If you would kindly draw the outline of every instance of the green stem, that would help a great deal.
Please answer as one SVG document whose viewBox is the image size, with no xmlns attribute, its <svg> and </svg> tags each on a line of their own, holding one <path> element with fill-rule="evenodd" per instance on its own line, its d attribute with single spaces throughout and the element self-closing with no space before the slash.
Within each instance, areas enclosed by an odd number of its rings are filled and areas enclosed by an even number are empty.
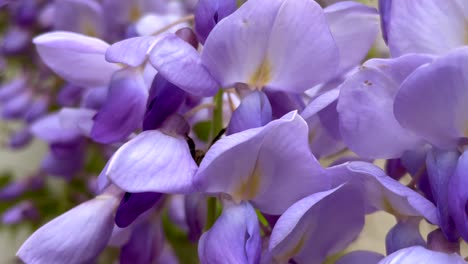
<svg viewBox="0 0 468 264">
<path fill-rule="evenodd" d="M 213 139 L 223 128 L 223 91 L 221 88 L 218 93 L 214 96 L 213 101 L 215 102 L 213 102 L 215 106 L 213 110 L 212 124 L 211 139 Z"/>
<path fill-rule="evenodd" d="M 215 106 L 213 110 L 212 124 L 211 137 L 212 141 L 216 137 L 223 128 L 223 91 L 221 88 L 215 96 L 214 95 L 213 101 Z M 207 230 L 211 228 L 216 220 L 217 214 L 217 197 L 209 197 L 207 200 L 207 220 L 205 230 Z"/>
<path fill-rule="evenodd" d="M 217 198 L 215 197 L 209 197 L 207 200 L 207 218 L 205 227 L 205 231 L 211 228 L 215 222 L 216 220 L 217 212 L 216 214 L 217 208 L 216 209 Z"/>
</svg>

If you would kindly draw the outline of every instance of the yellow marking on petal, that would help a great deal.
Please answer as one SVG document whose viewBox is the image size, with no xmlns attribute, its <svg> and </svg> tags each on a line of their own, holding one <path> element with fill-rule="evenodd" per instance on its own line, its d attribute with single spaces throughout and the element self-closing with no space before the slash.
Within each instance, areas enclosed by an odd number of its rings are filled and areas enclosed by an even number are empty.
<svg viewBox="0 0 468 264">
<path fill-rule="evenodd" d="M 260 191 L 261 177 L 261 171 L 258 165 L 258 163 L 256 163 L 253 171 L 251 175 L 245 179 L 244 178 L 241 182 L 234 190 L 232 197 L 235 202 L 245 201 L 247 200 L 251 200 L 257 196 L 259 189 Z"/>
<path fill-rule="evenodd" d="M 305 244 L 307 235 L 305 234 L 303 234 L 301 238 L 292 249 L 283 254 L 274 258 L 274 259 L 280 263 L 287 262 L 287 261 L 295 256 L 301 251 Z"/>
<path fill-rule="evenodd" d="M 82 25 L 83 31 L 84 34 L 88 36 L 94 37 L 98 37 L 98 33 L 95 28 L 94 25 L 87 20 L 84 20 Z"/>
<path fill-rule="evenodd" d="M 140 8 L 138 4 L 133 4 L 130 9 L 129 12 L 129 17 L 132 22 L 136 22 L 142 15 L 141 9 Z"/>
<path fill-rule="evenodd" d="M 401 218 L 402 216 L 400 212 L 392 206 L 391 202 L 385 197 L 383 199 L 383 210 L 391 214 L 397 218 Z"/>
<path fill-rule="evenodd" d="M 249 81 L 250 86 L 260 90 L 261 89 L 271 80 L 271 72 L 272 70 L 271 65 L 268 59 L 264 59 L 263 61 L 258 67 L 254 73 L 251 77 Z"/>
</svg>

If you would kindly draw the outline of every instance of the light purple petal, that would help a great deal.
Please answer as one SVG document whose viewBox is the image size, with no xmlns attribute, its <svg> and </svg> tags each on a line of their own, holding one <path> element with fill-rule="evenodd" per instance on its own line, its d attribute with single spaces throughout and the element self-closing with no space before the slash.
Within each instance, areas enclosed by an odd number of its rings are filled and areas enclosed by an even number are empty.
<svg viewBox="0 0 468 264">
<path fill-rule="evenodd" d="M 0 102 L 4 103 L 17 95 L 23 91 L 27 87 L 27 83 L 25 78 L 23 76 L 19 76 L 8 82 L 4 82 L 0 87 Z"/>
<path fill-rule="evenodd" d="M 103 195 L 79 205 L 51 221 L 43 226 L 30 236 L 17 252 L 17 256 L 26 263 L 43 263 L 58 264 L 66 262 L 72 264 L 88 263 L 94 261 L 105 247 L 111 235 L 113 227 L 113 212 L 118 203 L 117 198 L 107 195 Z"/>
<path fill-rule="evenodd" d="M 124 190 L 131 193 L 142 192 L 183 193 L 193 191 L 193 186 L 192 179 L 197 167 L 190 153 L 187 143 L 183 137 L 169 135 L 157 130 L 143 132 L 136 137 L 125 144 L 116 152 L 109 162 L 105 173 L 115 185 Z"/>
<path fill-rule="evenodd" d="M 254 206 L 263 212 L 270 214 L 280 214 L 296 201 L 316 191 L 327 189 L 329 185 L 328 181 L 322 174 L 322 169 L 308 147 L 308 128 L 304 120 L 296 112 L 292 112 L 279 119 L 271 122 L 263 127 L 246 130 L 220 139 L 210 149 L 206 154 L 195 177 L 196 182 L 200 191 L 214 194 L 219 193 L 228 193 L 235 201 L 250 200 Z"/>
<path fill-rule="evenodd" d="M 133 67 L 137 67 L 143 64 L 147 58 L 148 54 L 159 39 L 158 37 L 149 36 L 147 37 L 136 37 L 123 40 L 113 44 L 107 49 L 105 56 L 106 60 L 110 62 L 117 63 L 122 63 Z"/>
<path fill-rule="evenodd" d="M 202 235 L 199 242 L 198 252 L 201 263 L 206 264 L 229 263 L 238 263 L 255 264 L 259 262 L 261 251 L 261 239 L 258 220 L 254 209 L 248 202 L 243 202 L 238 205 L 231 202 L 226 202 L 221 215 L 216 221 L 212 228 Z"/>
<path fill-rule="evenodd" d="M 384 258 L 384 256 L 380 254 L 375 252 L 365 251 L 355 251 L 348 253 L 339 259 L 337 260 L 336 264 L 377 264 L 380 260 Z"/>
<path fill-rule="evenodd" d="M 102 40 L 74 33 L 57 31 L 40 35 L 33 40 L 38 52 L 45 64 L 51 68 L 56 73 L 66 80 L 73 84 L 81 86 L 90 87 L 107 86 L 113 72 L 119 69 L 119 66 L 105 61 L 104 55 L 109 45 Z"/>
<path fill-rule="evenodd" d="M 112 143 L 124 140 L 134 131 L 142 125 L 144 115 L 146 107 L 146 102 L 148 98 L 148 91 L 140 71 L 136 68 L 125 68 L 115 73 L 112 77 L 109 89 L 108 97 L 103 106 L 98 112 L 94 118 L 94 125 L 91 132 L 91 137 L 96 141 L 102 143 Z"/>
<path fill-rule="evenodd" d="M 460 49 L 448 55 L 436 60 L 431 64 L 427 66 L 419 68 L 403 82 L 399 91 L 395 98 L 394 109 L 395 117 L 403 127 L 411 130 L 431 143 L 442 149 L 448 149 L 457 147 L 459 138 L 468 136 L 468 120 L 465 114 L 468 110 L 468 106 L 466 103 L 468 99 L 468 75 L 468 48 Z"/>
<path fill-rule="evenodd" d="M 265 125 L 272 120 L 272 109 L 268 98 L 263 92 L 255 91 L 246 97 L 242 99 L 241 103 L 237 109 L 233 112 L 227 129 L 227 133 L 228 135 L 252 128 L 260 127 Z"/>
<path fill-rule="evenodd" d="M 335 187 L 345 182 L 359 186 L 365 195 L 366 208 L 367 214 L 379 210 L 383 210 L 389 213 L 404 216 L 420 216 L 424 217 L 430 222 L 434 224 L 439 224 L 436 208 L 434 205 L 420 194 L 388 176 L 378 167 L 370 163 L 357 161 L 328 168 L 327 171 Z"/>
<path fill-rule="evenodd" d="M 449 254 L 440 252 L 432 251 L 420 246 L 416 246 L 414 247 L 406 248 L 398 251 L 388 256 L 381 260 L 378 264 L 467 264 L 460 255 L 454 254 Z"/>
<path fill-rule="evenodd" d="M 12 98 L 3 104 L 1 110 L 1 117 L 6 120 L 19 119 L 24 116 L 25 116 L 28 111 L 31 104 L 32 99 L 32 95 L 30 91 L 25 91 L 21 93 Z"/>
<path fill-rule="evenodd" d="M 327 256 L 338 252 L 342 250 L 357 237 L 364 225 L 364 209 L 363 198 L 360 190 L 350 185 L 343 185 L 328 191 L 313 194 L 297 202 L 285 211 L 274 226 L 269 243 L 269 250 L 274 259 L 279 263 L 285 263 L 291 258 L 298 263 L 303 263 L 318 264 L 323 262 Z"/>
<path fill-rule="evenodd" d="M 310 88 L 314 85 L 324 82 L 330 79 L 337 69 L 339 59 L 337 47 L 329 28 L 323 11 L 319 5 L 313 1 L 305 0 L 297 0 L 295 1 L 282 1 L 282 5 L 279 9 L 270 33 L 267 53 L 262 63 L 271 63 L 271 81 L 266 85 L 272 89 L 296 92 L 302 92 Z"/>
<path fill-rule="evenodd" d="M 314 85 L 327 80 L 333 75 L 338 65 L 338 51 L 327 24 L 322 10 L 319 5 L 312 1 L 303 0 L 293 1 L 281 1 L 253 0 L 245 3 L 234 13 L 220 22 L 212 31 L 206 41 L 202 56 L 202 60 L 223 87 L 229 87 L 237 83 L 245 83 L 257 88 L 268 87 L 272 89 L 295 92 L 301 92 L 310 88 Z M 244 45 L 248 39 L 249 45 Z"/>
<path fill-rule="evenodd" d="M 339 115 L 339 124 L 341 133 L 343 140 L 349 147 L 352 150 L 360 156 L 372 158 L 393 158 L 400 157 L 404 151 L 414 148 L 421 144 L 421 140 L 415 135 L 401 127 L 394 116 L 393 111 L 393 107 L 394 97 L 400 85 L 379 70 L 374 68 L 363 67 L 359 71 L 344 82 L 340 87 L 341 90 L 337 108 Z"/>
<path fill-rule="evenodd" d="M 310 118 L 314 116 L 319 112 L 337 100 L 339 95 L 340 91 L 339 89 L 333 89 L 331 90 L 326 92 L 320 95 L 313 99 L 301 113 L 301 115 L 307 122 L 309 118 Z"/>
<path fill-rule="evenodd" d="M 340 64 L 337 73 L 340 74 L 344 73 L 359 65 L 373 45 L 377 37 L 379 30 L 379 17 L 376 9 L 356 2 L 347 1 L 334 4 L 324 9 L 326 19 L 331 31 L 333 37 L 338 47 L 340 56 Z"/>
<path fill-rule="evenodd" d="M 76 128 L 72 128 L 64 127 L 61 121 L 60 112 L 56 112 L 45 116 L 33 123 L 31 127 L 31 131 L 34 135 L 40 139 L 50 143 L 64 143 L 76 140 L 78 138 L 81 136 L 80 130 Z"/>
<path fill-rule="evenodd" d="M 224 87 L 231 87 L 237 82 L 248 83 L 261 64 L 265 56 L 268 45 L 268 39 L 277 13 L 282 1 L 280 0 L 249 0 L 242 5 L 239 9 L 229 16 L 218 23 L 211 32 L 206 40 L 202 55 L 202 60 L 216 80 Z M 244 45 L 247 41 L 250 45 Z"/>
<path fill-rule="evenodd" d="M 463 13 L 463 8 L 457 5 L 455 1 L 446 1 L 442 4 L 437 0 L 415 0 L 411 1 L 403 0 L 392 0 L 391 9 L 387 25 L 387 30 L 388 43 L 392 56 L 397 57 L 409 53 L 443 54 L 453 49 L 466 45 L 466 14 Z"/>
<path fill-rule="evenodd" d="M 189 93 L 193 95 L 202 96 L 210 96 L 215 94 L 219 87 L 218 83 L 211 75 L 202 63 L 200 56 L 195 48 L 174 34 L 165 34 L 154 46 L 150 54 L 150 63 L 159 71 L 157 72 L 170 82 Z"/>
<path fill-rule="evenodd" d="M 59 121 L 63 129 L 76 130 L 80 131 L 82 135 L 89 136 L 91 132 L 93 124 L 94 123 L 93 118 L 97 112 L 91 109 L 79 108 L 62 108 L 58 114 Z"/>
<path fill-rule="evenodd" d="M 96 37 L 102 36 L 104 28 L 104 23 L 102 15 L 102 9 L 100 4 L 94 0 L 55 0 L 54 27 L 55 30 L 66 31 L 70 31 L 84 34 L 85 35 Z"/>
</svg>

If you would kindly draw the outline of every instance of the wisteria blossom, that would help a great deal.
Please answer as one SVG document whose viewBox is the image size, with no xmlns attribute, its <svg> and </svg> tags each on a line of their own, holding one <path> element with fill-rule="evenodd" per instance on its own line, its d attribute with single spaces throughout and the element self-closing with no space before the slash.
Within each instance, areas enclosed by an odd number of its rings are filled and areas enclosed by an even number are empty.
<svg viewBox="0 0 468 264">
<path fill-rule="evenodd" d="M 466 263 L 462 244 L 468 241 L 467 193 L 468 93 L 468 0 L 385 0 L 373 1 L 251 0 L 0 0 L 0 70 L 0 112 L 3 146 L 11 150 L 27 149 L 31 141 L 41 141 L 47 148 L 34 172 L 19 178 L 0 174 L 0 220 L 4 226 L 28 226 L 34 230 L 16 251 L 16 260 L 26 264 L 97 263 L 307 264 Z M 370 217 L 380 211 L 395 220 L 380 242 L 384 250 L 355 243 L 367 235 L 364 231 Z M 431 227 L 429 233 L 420 231 L 421 224 Z"/>
</svg>

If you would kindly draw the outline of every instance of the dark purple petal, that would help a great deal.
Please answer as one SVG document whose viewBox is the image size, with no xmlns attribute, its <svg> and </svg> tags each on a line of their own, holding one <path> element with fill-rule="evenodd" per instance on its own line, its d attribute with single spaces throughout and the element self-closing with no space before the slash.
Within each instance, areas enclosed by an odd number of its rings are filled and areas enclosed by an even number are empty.
<svg viewBox="0 0 468 264">
<path fill-rule="evenodd" d="M 426 160 L 427 172 L 431 187 L 432 195 L 434 197 L 441 228 L 449 240 L 454 241 L 458 239 L 459 235 L 456 229 L 455 224 L 449 211 L 451 201 L 449 199 L 449 183 L 454 176 L 455 171 L 460 154 L 457 152 L 449 152 L 434 149 L 428 153 Z"/>
<path fill-rule="evenodd" d="M 195 10 L 195 25 L 194 27 L 198 38 L 203 45 L 207 37 L 216 24 L 236 10 L 237 4 L 235 0 L 200 0 L 197 4 Z"/>
<path fill-rule="evenodd" d="M 141 126 L 145 110 L 145 106 L 148 96 L 148 92 L 142 76 L 138 69 L 132 68 L 127 68 L 119 71 L 114 74 L 111 81 L 107 100 L 94 118 L 94 125 L 91 132 L 91 136 L 95 141 L 106 144 L 121 141 L 125 139 L 134 131 Z"/>
<path fill-rule="evenodd" d="M 161 74 L 157 74 L 154 79 L 150 89 L 147 105 L 146 111 L 143 122 L 143 130 L 147 130 L 156 129 L 160 127 L 169 116 L 177 112 L 183 103 L 186 96 L 186 92 L 182 90 L 165 79 Z"/>
<path fill-rule="evenodd" d="M 455 171 L 452 176 L 449 180 L 448 187 L 448 199 L 447 203 L 448 205 L 449 215 L 453 217 L 453 220 L 458 231 L 464 240 L 468 240 L 468 214 L 467 210 L 468 194 L 466 187 L 468 183 L 468 152 L 465 151 L 460 157 L 457 165 Z"/>
<path fill-rule="evenodd" d="M 161 200 L 163 194 L 159 193 L 149 192 L 144 192 L 142 193 L 126 193 L 122 199 L 118 208 L 116 212 L 115 221 L 118 227 L 123 228 L 127 227 L 135 221 L 139 216 L 152 208 L 157 202 Z"/>
<path fill-rule="evenodd" d="M 121 264 L 142 264 L 153 263 L 160 255 L 163 249 L 165 240 L 162 226 L 160 220 L 156 221 L 152 221 L 149 219 L 141 223 L 134 227 L 132 234 L 128 242 L 122 247 L 119 260 Z"/>
</svg>

